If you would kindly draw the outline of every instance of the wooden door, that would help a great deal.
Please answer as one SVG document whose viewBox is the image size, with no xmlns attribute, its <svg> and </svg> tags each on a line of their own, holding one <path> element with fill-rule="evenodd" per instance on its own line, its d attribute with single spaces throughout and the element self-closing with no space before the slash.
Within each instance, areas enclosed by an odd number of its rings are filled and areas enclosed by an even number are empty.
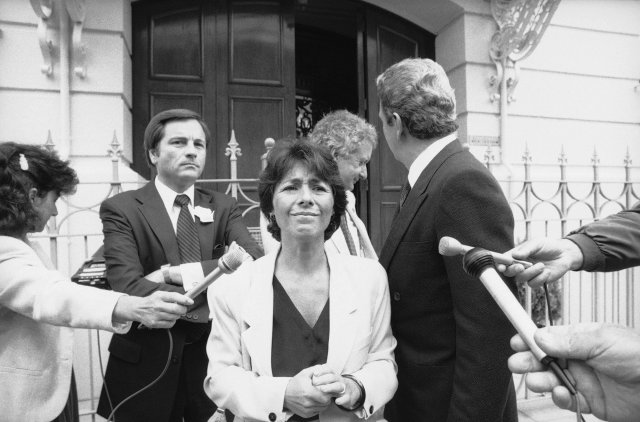
<svg viewBox="0 0 640 422">
<path fill-rule="evenodd" d="M 376 91 L 376 77 L 391 65 L 408 57 L 416 57 L 435 58 L 435 37 L 426 31 L 394 16 L 374 9 L 368 9 L 366 15 L 366 57 L 367 103 L 368 119 L 377 129 L 379 136 L 379 146 L 373 153 L 369 168 L 369 232 L 374 247 L 379 252 L 386 238 L 393 219 L 399 207 L 399 193 L 402 185 L 406 179 L 407 169 L 395 159 L 386 143 L 378 116 L 379 104 Z"/>
<path fill-rule="evenodd" d="M 134 162 L 132 167 L 142 175 L 150 176 L 145 162 L 142 142 L 144 130 L 151 116 L 163 110 L 171 108 L 188 108 L 201 113 L 212 133 L 203 178 L 229 178 L 229 160 L 224 154 L 233 129 L 243 154 L 238 167 L 238 178 L 255 178 L 260 167 L 260 156 L 264 153 L 264 138 L 295 135 L 295 79 L 293 1 L 271 0 L 232 0 L 222 1 L 192 0 L 142 1 L 133 3 L 133 140 Z"/>
</svg>

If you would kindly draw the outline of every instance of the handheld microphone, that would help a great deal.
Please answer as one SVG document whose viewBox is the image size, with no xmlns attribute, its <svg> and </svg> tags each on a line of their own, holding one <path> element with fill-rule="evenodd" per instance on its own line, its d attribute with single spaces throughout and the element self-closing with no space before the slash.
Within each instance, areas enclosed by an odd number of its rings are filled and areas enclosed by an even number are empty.
<svg viewBox="0 0 640 422">
<path fill-rule="evenodd" d="M 244 249 L 235 242 L 232 242 L 227 252 L 218 259 L 218 268 L 216 268 L 204 278 L 202 282 L 195 284 L 192 289 L 185 293 L 185 296 L 193 299 L 209 287 L 210 285 L 224 274 L 228 274 L 232 273 L 239 268 L 242 263 L 250 256 Z M 149 328 L 143 324 L 138 325 L 138 329 L 147 329 Z"/>
<path fill-rule="evenodd" d="M 215 269 L 205 277 L 203 281 L 193 286 L 192 289 L 185 293 L 185 296 L 193 299 L 205 290 L 216 280 L 224 274 L 230 274 L 237 270 L 247 257 L 248 255 L 244 249 L 233 241 L 228 250 L 218 261 L 218 268 Z"/>
<path fill-rule="evenodd" d="M 542 363 L 550 367 L 554 373 L 573 395 L 577 394 L 577 390 L 565 371 L 560 366 L 555 358 L 548 355 L 538 346 L 534 339 L 534 334 L 537 328 L 524 309 L 496 271 L 493 253 L 480 248 L 473 248 L 464 254 L 463 267 L 468 274 L 480 280 L 528 346 L 535 357 Z"/>
<path fill-rule="evenodd" d="M 463 255 L 473 249 L 473 247 L 461 244 L 459 241 L 454 238 L 447 236 L 441 238 L 439 245 L 439 253 L 444 256 L 448 256 Z M 491 255 L 496 263 L 508 266 L 514 264 L 520 264 L 527 268 L 533 265 L 532 263 L 527 261 L 517 260 L 508 255 L 495 252 L 488 251 L 484 250 Z"/>
</svg>

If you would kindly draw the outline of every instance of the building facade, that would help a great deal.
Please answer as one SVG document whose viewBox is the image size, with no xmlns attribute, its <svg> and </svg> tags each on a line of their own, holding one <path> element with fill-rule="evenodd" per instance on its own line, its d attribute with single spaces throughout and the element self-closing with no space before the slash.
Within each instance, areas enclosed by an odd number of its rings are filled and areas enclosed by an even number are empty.
<svg viewBox="0 0 640 422">
<path fill-rule="evenodd" d="M 502 183 L 509 198 L 516 198 L 524 181 L 540 180 L 539 198 L 552 197 L 558 181 L 566 177 L 576 181 L 575 208 L 563 206 L 562 233 L 588 220 L 616 211 L 638 200 L 640 173 L 640 0 L 507 1 L 503 0 L 138 0 L 1 0 L 0 5 L 0 140 L 43 144 L 49 139 L 61 154 L 71 160 L 83 183 L 71 201 L 87 208 L 102 201 L 113 174 L 106 152 L 115 137 L 120 147 L 121 160 L 115 162 L 125 187 L 136 188 L 151 176 L 141 152 L 142 133 L 149 117 L 164 108 L 187 107 L 201 112 L 213 132 L 205 178 L 229 178 L 230 166 L 225 150 L 233 131 L 243 151 L 237 177 L 256 178 L 265 139 L 306 133 L 324 111 L 343 107 L 364 117 L 379 128 L 375 78 L 386 67 L 407 56 L 431 57 L 444 66 L 456 92 L 461 139 L 479 159 L 486 161 Z M 407 171 L 395 162 L 382 137 L 369 165 L 369 179 L 356 187 L 359 210 L 377 248 L 381 247 L 397 206 L 397 196 Z M 512 60 L 500 61 L 508 25 L 532 29 L 528 54 L 509 51 Z M 516 239 L 553 232 L 535 222 L 555 213 L 541 205 L 535 215 L 514 208 L 515 219 L 523 221 Z M 59 233 L 92 232 L 99 235 L 100 224 L 95 212 L 61 223 Z M 63 256 L 68 270 L 74 269 L 99 243 L 99 239 L 78 251 L 72 244 Z M 81 397 L 90 400 L 100 382 L 91 372 L 99 370 L 83 361 L 80 378 L 86 378 L 92 389 L 81 389 Z M 632 322 L 640 321 L 638 292 L 623 290 L 617 293 L 633 298 L 624 315 Z M 594 160 L 604 196 L 583 201 L 593 184 Z M 562 175 L 558 159 L 570 165 L 569 175 Z M 90 346 L 80 345 L 80 360 Z M 525 150 L 529 166 L 522 166 Z"/>
</svg>

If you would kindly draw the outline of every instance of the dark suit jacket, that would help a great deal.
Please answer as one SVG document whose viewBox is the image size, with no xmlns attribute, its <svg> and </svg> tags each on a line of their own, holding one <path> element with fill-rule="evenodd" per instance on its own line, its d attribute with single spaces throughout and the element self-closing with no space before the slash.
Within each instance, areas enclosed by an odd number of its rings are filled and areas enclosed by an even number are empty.
<svg viewBox="0 0 640 422">
<path fill-rule="evenodd" d="M 165 264 L 178 265 L 180 261 L 177 239 L 169 217 L 154 183 L 150 182 L 139 190 L 124 192 L 104 201 L 100 209 L 104 235 L 104 257 L 106 261 L 108 281 L 113 290 L 136 296 L 146 296 L 157 290 L 184 292 L 183 287 L 149 281 L 143 277 Z M 170 367 L 160 381 L 151 388 L 130 401 L 117 411 L 116 420 L 120 422 L 133 421 L 167 421 L 172 408 L 181 368 L 187 365 L 204 369 L 199 380 L 192 387 L 204 396 L 203 386 L 207 362 L 205 347 L 206 338 L 201 342 L 203 350 L 183 361 L 182 357 L 186 335 L 195 331 L 204 331 L 209 318 L 209 311 L 205 292 L 197 297 L 188 312 L 171 330 L 173 338 L 173 348 Z M 165 330 L 139 329 L 135 326 L 126 334 L 113 336 L 109 349 L 110 356 L 106 374 L 106 384 L 114 407 L 125 398 L 148 384 L 162 372 L 168 358 L 169 340 Z M 223 194 L 196 188 L 194 196 L 194 205 L 214 209 L 214 221 L 207 223 L 196 221 L 200 243 L 203 270 L 205 275 L 217 267 L 217 260 L 224 252 L 224 247 L 234 240 L 256 259 L 263 255 L 261 248 L 252 238 L 243 222 L 235 200 Z M 106 417 L 111 413 L 111 407 L 103 390 L 98 409 L 99 414 Z"/>
<path fill-rule="evenodd" d="M 513 247 L 513 216 L 500 187 L 489 171 L 455 140 L 445 147 L 423 171 L 395 219 L 381 253 L 380 262 L 387 269 L 392 303 L 392 331 L 398 342 L 396 353 L 399 387 L 385 414 L 393 422 L 440 422 L 451 421 L 496 422 L 517 421 L 516 401 L 511 375 L 507 367 L 507 358 L 511 354 L 509 340 L 515 331 L 479 280 L 464 273 L 461 256 L 443 257 L 438 252 L 439 241 L 444 236 L 451 236 L 466 244 L 501 252 Z M 515 293 L 515 284 L 509 279 L 509 286 Z"/>
</svg>

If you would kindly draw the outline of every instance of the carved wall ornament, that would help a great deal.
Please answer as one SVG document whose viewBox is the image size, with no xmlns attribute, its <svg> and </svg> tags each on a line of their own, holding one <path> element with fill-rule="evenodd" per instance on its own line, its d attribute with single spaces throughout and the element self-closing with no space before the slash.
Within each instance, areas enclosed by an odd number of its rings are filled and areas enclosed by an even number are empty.
<svg viewBox="0 0 640 422">
<path fill-rule="evenodd" d="M 52 77 L 55 57 L 55 44 L 50 31 L 55 26 L 52 18 L 55 1 L 59 1 L 64 3 L 64 8 L 69 16 L 73 24 L 71 40 L 74 62 L 73 71 L 75 75 L 81 78 L 86 78 L 86 48 L 82 41 L 82 34 L 85 18 L 85 0 L 30 0 L 31 5 L 38 19 L 37 32 L 38 39 L 44 63 L 41 67 L 41 71 L 48 77 Z M 68 42 L 64 39 L 60 39 L 59 42 Z"/>
<path fill-rule="evenodd" d="M 498 100 L 502 95 L 506 95 L 508 102 L 515 101 L 514 91 L 519 79 L 519 61 L 529 56 L 535 49 L 543 35 L 558 5 L 561 0 L 491 0 L 491 12 L 499 28 L 491 40 L 489 54 L 496 67 L 496 75 L 490 76 L 490 86 L 496 88 L 496 92 L 492 93 L 491 97 L 492 101 Z"/>
<path fill-rule="evenodd" d="M 65 7 L 73 23 L 72 36 L 73 57 L 75 64 L 73 68 L 74 75 L 84 79 L 86 76 L 86 48 L 82 41 L 82 34 L 85 18 L 85 0 L 64 0 Z"/>
<path fill-rule="evenodd" d="M 49 36 L 49 31 L 51 23 L 50 19 L 53 11 L 53 7 L 52 0 L 30 0 L 31 5 L 38 19 L 37 34 L 39 44 L 42 54 L 44 63 L 41 67 L 41 72 L 50 78 L 53 74 L 53 57 L 54 45 L 53 41 Z"/>
</svg>

